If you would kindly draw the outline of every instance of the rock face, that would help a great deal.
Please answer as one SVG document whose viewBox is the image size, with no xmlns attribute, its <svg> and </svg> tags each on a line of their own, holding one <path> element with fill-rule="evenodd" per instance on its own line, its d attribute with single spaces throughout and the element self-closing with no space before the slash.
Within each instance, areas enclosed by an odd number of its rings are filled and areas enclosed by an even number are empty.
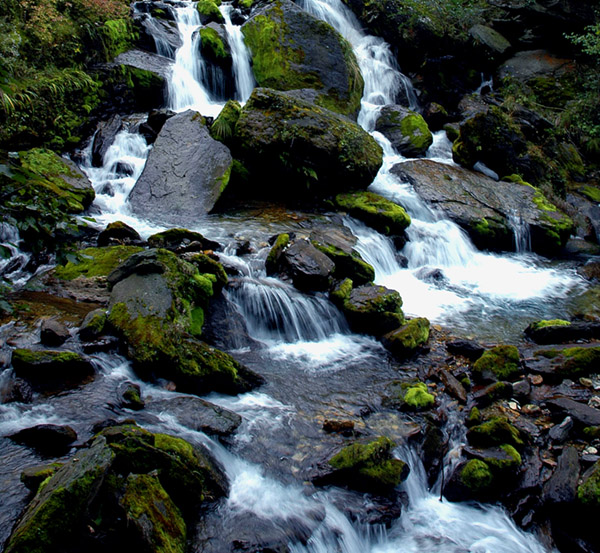
<svg viewBox="0 0 600 553">
<path fill-rule="evenodd" d="M 407 157 L 423 157 L 433 141 L 433 137 L 423 117 L 417 113 L 400 106 L 395 105 L 393 106 L 386 106 L 381 109 L 380 115 L 376 123 L 375 129 L 383 134 L 388 138 L 396 150 L 401 154 Z"/>
<path fill-rule="evenodd" d="M 370 185 L 382 163 L 382 150 L 372 137 L 356 124 L 330 111 L 292 97 L 284 93 L 257 87 L 244 107 L 235 126 L 235 148 L 249 170 L 260 181 L 281 194 L 281 183 L 286 182 L 286 198 L 294 199 L 309 192 L 311 198 L 352 189 L 363 189 Z"/>
<path fill-rule="evenodd" d="M 323 290 L 327 289 L 329 283 L 329 279 L 333 272 L 335 265 L 328 257 L 309 242 L 301 239 L 293 242 L 283 253 L 283 261 L 289 270 L 295 287 L 302 290 Z"/>
<path fill-rule="evenodd" d="M 314 89 L 316 93 L 314 101 L 318 105 L 346 115 L 355 115 L 359 110 L 363 87 L 363 81 L 356 59 L 348 42 L 328 24 L 315 18 L 288 0 L 274 0 L 255 12 L 251 18 L 242 28 L 246 44 L 251 51 L 255 78 L 259 86 L 282 90 Z"/>
<path fill-rule="evenodd" d="M 210 136 L 202 118 L 197 112 L 187 111 L 168 119 L 161 130 L 148 159 L 145 167 L 129 198 L 132 210 L 136 213 L 148 219 L 164 223 L 166 219 L 174 223 L 191 222 L 210 211 L 229 182 L 232 160 L 228 148 Z"/>
<path fill-rule="evenodd" d="M 570 234 L 573 225 L 571 220 L 553 205 L 535 188 L 523 183 L 496 181 L 481 174 L 427 160 L 416 160 L 397 165 L 391 171 L 415 187 L 416 192 L 428 203 L 443 212 L 468 232 L 475 245 L 482 249 L 501 250 L 515 250 L 515 244 L 510 219 L 517 219 L 529 227 L 532 250 L 541 253 L 551 253 L 564 245 Z"/>
</svg>

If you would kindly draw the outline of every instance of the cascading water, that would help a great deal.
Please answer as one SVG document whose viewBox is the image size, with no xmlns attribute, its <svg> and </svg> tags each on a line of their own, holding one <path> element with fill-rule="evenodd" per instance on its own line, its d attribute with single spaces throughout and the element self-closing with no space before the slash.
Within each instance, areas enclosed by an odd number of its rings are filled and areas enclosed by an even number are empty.
<svg viewBox="0 0 600 553">
<path fill-rule="evenodd" d="M 247 49 L 245 46 L 240 26 L 232 25 L 231 16 L 232 4 L 221 4 L 220 10 L 223 15 L 225 22 L 225 29 L 227 33 L 229 48 L 230 46 L 233 63 L 233 70 L 236 86 L 236 99 L 243 103 L 247 101 L 255 86 L 255 81 L 250 62 L 250 57 Z"/>
</svg>

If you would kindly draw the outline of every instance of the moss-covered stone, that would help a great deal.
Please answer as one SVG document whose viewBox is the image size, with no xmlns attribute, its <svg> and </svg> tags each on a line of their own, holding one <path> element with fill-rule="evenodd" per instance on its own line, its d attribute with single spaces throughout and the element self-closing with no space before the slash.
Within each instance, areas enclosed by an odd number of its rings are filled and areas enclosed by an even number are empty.
<svg viewBox="0 0 600 553">
<path fill-rule="evenodd" d="M 118 245 L 101 248 L 86 248 L 77 252 L 74 261 L 68 261 L 66 265 L 56 267 L 55 273 L 58 278 L 65 280 L 72 280 L 81 276 L 88 278 L 103 276 L 108 276 L 116 267 L 127 259 L 132 255 L 142 250 L 142 247 L 132 246 L 122 246 Z"/>
<path fill-rule="evenodd" d="M 277 236 L 273 245 L 266 258 L 265 263 L 267 274 L 270 275 L 277 273 L 279 269 L 279 261 L 283 251 L 287 248 L 290 243 L 290 235 L 287 233 L 282 233 Z"/>
<path fill-rule="evenodd" d="M 404 322 L 404 316 L 401 308 L 402 300 L 398 292 L 378 285 L 365 285 L 351 289 L 349 298 L 343 303 L 343 311 L 354 331 L 380 336 L 401 326 Z"/>
<path fill-rule="evenodd" d="M 355 115 L 359 110 L 363 87 L 363 80 L 351 46 L 327 23 L 313 17 L 286 0 L 276 0 L 252 17 L 242 28 L 246 44 L 251 52 L 254 75 L 259 86 L 285 91 L 301 89 L 313 89 L 317 92 L 315 104 L 345 115 Z"/>
<path fill-rule="evenodd" d="M 425 120 L 421 115 L 415 112 L 399 106 L 386 106 L 381 109 L 380 115 L 376 123 L 375 129 L 383 134 L 387 137 L 398 152 L 407 157 L 417 157 L 424 156 L 427 150 L 433 142 L 433 137 Z"/>
<path fill-rule="evenodd" d="M 236 100 L 229 100 L 224 107 L 209 129 L 211 136 L 215 139 L 227 144 L 234 135 L 235 127 L 236 124 L 241 112 L 241 105 Z"/>
<path fill-rule="evenodd" d="M 312 244 L 320 251 L 326 255 L 335 263 L 334 278 L 344 279 L 349 278 L 357 285 L 362 285 L 373 281 L 375 277 L 375 271 L 373 267 L 362 259 L 359 253 L 355 251 L 348 253 L 332 244 L 326 244 L 313 240 Z"/>
<path fill-rule="evenodd" d="M 543 328 L 558 326 L 570 326 L 571 324 L 570 322 L 565 320 L 559 319 L 553 319 L 551 320 L 542 320 L 531 323 L 530 327 L 534 330 L 537 330 Z"/>
<path fill-rule="evenodd" d="M 577 490 L 577 500 L 587 507 L 596 509 L 600 509 L 600 462 L 596 462 L 591 469 L 585 473 L 583 478 Z"/>
<path fill-rule="evenodd" d="M 221 2 L 220 0 L 201 0 L 197 3 L 196 8 L 200 16 L 201 22 L 204 25 L 212 21 L 219 23 L 224 23 L 224 18 L 219 9 Z"/>
<path fill-rule="evenodd" d="M 347 278 L 342 281 L 337 283 L 330 292 L 329 296 L 331 301 L 340 307 L 349 299 L 351 292 L 353 288 L 353 282 L 351 279 Z"/>
<path fill-rule="evenodd" d="M 487 490 L 491 487 L 494 478 L 488 465 L 483 460 L 473 459 L 466 463 L 461 472 L 460 477 L 460 481 L 471 491 L 475 493 L 485 492 Z"/>
<path fill-rule="evenodd" d="M 472 407 L 465 421 L 466 426 L 469 427 L 475 426 L 480 424 L 482 420 L 480 409 L 477 407 Z"/>
<path fill-rule="evenodd" d="M 340 194 L 336 196 L 335 201 L 340 208 L 349 212 L 349 214 L 359 219 L 383 233 L 387 235 L 402 235 L 404 231 L 410 224 L 410 217 L 402 207 L 374 193 L 365 191 L 360 192 Z"/>
<path fill-rule="evenodd" d="M 513 380 L 521 373 L 519 351 L 515 346 L 505 345 L 499 345 L 485 352 L 474 364 L 472 368 L 473 374 L 481 379 L 497 379 L 507 381 Z"/>
<path fill-rule="evenodd" d="M 211 27 L 202 27 L 199 32 L 201 43 L 201 50 L 203 58 L 219 65 L 230 65 L 232 62 L 231 54 L 216 30 Z"/>
<path fill-rule="evenodd" d="M 429 338 L 430 324 L 428 319 L 424 318 L 414 318 L 401 327 L 387 334 L 383 338 L 384 344 L 397 356 L 401 358 L 407 358 L 416 353 L 418 349 L 427 344 Z"/>
<path fill-rule="evenodd" d="M 375 440 L 365 443 L 355 443 L 344 448 L 337 454 L 330 459 L 329 464 L 340 473 L 340 477 L 349 486 L 361 490 L 366 490 L 380 492 L 390 491 L 407 478 L 409 470 L 407 466 L 403 461 L 393 458 L 392 453 L 395 444 L 388 437 L 380 437 Z"/>
<path fill-rule="evenodd" d="M 60 350 L 35 350 L 23 348 L 18 348 L 13 351 L 12 358 L 12 364 L 16 375 L 26 379 L 37 385 L 55 387 L 69 386 L 77 384 L 93 375 L 94 370 L 89 360 L 76 352 Z"/>
<path fill-rule="evenodd" d="M 21 482 L 23 482 L 26 487 L 34 493 L 38 492 L 41 484 L 48 482 L 50 477 L 60 468 L 62 467 L 63 463 L 56 462 L 46 465 L 29 467 L 23 470 L 20 477 Z"/>
<path fill-rule="evenodd" d="M 499 447 L 506 455 L 506 457 L 492 456 L 485 458 L 485 462 L 491 467 L 493 471 L 500 473 L 512 472 L 516 471 L 522 462 L 521 454 L 510 444 L 504 444 Z"/>
<path fill-rule="evenodd" d="M 467 432 L 467 439 L 472 445 L 483 447 L 508 444 L 517 447 L 523 445 L 524 441 L 519 430 L 510 423 L 506 417 L 494 417 L 488 421 L 473 427 Z"/>
<path fill-rule="evenodd" d="M 212 274 L 215 278 L 213 283 L 211 278 L 212 288 L 220 290 L 228 283 L 228 277 L 223 265 L 208 255 L 204 254 L 197 254 L 189 258 L 189 262 L 196 266 L 204 278 L 209 278 Z"/>
<path fill-rule="evenodd" d="M 207 249 L 211 249 L 217 244 L 207 239 L 200 233 L 183 228 L 173 228 L 151 235 L 148 239 L 148 243 L 151 247 L 158 248 L 163 248 L 171 250 L 175 250 L 181 247 L 195 242 L 207 247 Z"/>
<path fill-rule="evenodd" d="M 424 410 L 433 407 L 435 402 L 435 398 L 433 394 L 429 393 L 428 389 L 425 383 L 421 382 L 416 383 L 405 388 L 403 399 L 404 405 L 411 410 Z"/>
<path fill-rule="evenodd" d="M 542 350 L 535 353 L 536 356 L 541 356 L 553 360 L 554 369 L 557 374 L 566 378 L 578 378 L 596 372 L 600 363 L 600 347 L 596 346 L 590 347 L 576 347 L 557 350 L 553 349 L 549 350 Z"/>
<path fill-rule="evenodd" d="M 138 542 L 143 543 L 157 553 L 185 553 L 187 528 L 179 510 L 161 485 L 159 480 L 154 476 L 145 474 L 143 475 L 129 475 L 126 482 L 125 492 L 120 502 L 125 512 L 129 532 L 135 533 Z"/>
</svg>

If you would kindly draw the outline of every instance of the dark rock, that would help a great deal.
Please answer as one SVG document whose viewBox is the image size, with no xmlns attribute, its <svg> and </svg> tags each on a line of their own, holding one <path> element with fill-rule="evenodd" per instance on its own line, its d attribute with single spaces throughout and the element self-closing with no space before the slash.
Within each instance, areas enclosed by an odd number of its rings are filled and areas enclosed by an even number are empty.
<svg viewBox="0 0 600 553">
<path fill-rule="evenodd" d="M 401 309 L 402 301 L 398 292 L 379 285 L 365 285 L 352 289 L 348 301 L 344 301 L 343 310 L 350 324 L 355 331 L 379 336 L 396 329 L 404 323 L 404 317 Z"/>
<path fill-rule="evenodd" d="M 105 154 L 113 143 L 116 135 L 123 128 L 123 122 L 121 118 L 118 114 L 114 114 L 108 121 L 104 121 L 98 124 L 92 145 L 92 165 L 96 167 L 102 167 Z"/>
<path fill-rule="evenodd" d="M 428 479 L 429 484 L 433 485 L 442 469 L 443 471 L 444 458 L 448 451 L 448 437 L 440 427 L 440 422 L 435 420 L 429 419 L 424 429 L 424 438 L 420 449 L 421 455 Z"/>
<path fill-rule="evenodd" d="M 161 222 L 194 223 L 197 218 L 210 212 L 228 183 L 232 162 L 228 147 L 211 137 L 202 117 L 197 113 L 190 110 L 172 117 L 166 121 L 149 155 L 148 160 L 140 177 L 130 194 L 129 201 L 133 212 L 142 215 L 148 220 Z"/>
<path fill-rule="evenodd" d="M 515 217 L 530 228 L 532 250 L 541 253 L 555 252 L 566 243 L 573 226 L 571 220 L 546 200 L 542 194 L 534 188 L 521 183 L 496 181 L 484 175 L 471 172 L 461 168 L 441 164 L 428 160 L 416 160 L 397 165 L 391 170 L 394 174 L 413 185 L 418 195 L 465 229 L 477 247 L 481 249 L 504 250 L 515 250 L 514 231 L 510 222 Z"/>
<path fill-rule="evenodd" d="M 120 384 L 117 390 L 117 395 L 119 399 L 119 402 L 122 407 L 138 411 L 144 408 L 145 403 L 141 396 L 141 392 L 140 385 L 127 381 Z"/>
<path fill-rule="evenodd" d="M 491 55 L 503 54 L 512 47 L 511 46 L 510 42 L 498 32 L 488 26 L 477 24 L 469 29 L 469 34 L 475 41 L 478 46 L 484 46 Z"/>
<path fill-rule="evenodd" d="M 485 407 L 500 399 L 508 399 L 512 397 L 513 393 L 513 385 L 509 382 L 504 382 L 496 382 L 474 392 L 473 394 L 473 398 L 478 407 Z"/>
<path fill-rule="evenodd" d="M 47 318 L 42 320 L 40 331 L 40 340 L 43 345 L 48 346 L 61 346 L 66 340 L 70 338 L 70 333 L 66 326 L 55 318 Z"/>
<path fill-rule="evenodd" d="M 165 109 L 157 109 L 150 112 L 145 123 L 140 124 L 139 131 L 145 138 L 148 144 L 153 144 L 167 119 L 175 115 L 175 112 Z"/>
<path fill-rule="evenodd" d="M 580 469 L 578 451 L 573 447 L 567 447 L 563 451 L 558 459 L 557 465 L 552 475 L 543 487 L 542 494 L 542 500 L 546 506 L 564 503 L 565 504 L 572 503 L 575 499 Z"/>
<path fill-rule="evenodd" d="M 433 137 L 425 121 L 421 115 L 415 112 L 398 105 L 393 106 L 384 106 L 381 110 L 375 126 L 375 130 L 381 133 L 389 139 L 391 143 L 398 152 L 406 157 L 423 157 L 433 141 Z"/>
<path fill-rule="evenodd" d="M 168 58 L 140 50 L 131 50 L 118 55 L 112 64 L 119 65 L 129 66 L 137 69 L 153 73 L 166 82 L 170 77 L 173 64 L 173 61 Z"/>
<path fill-rule="evenodd" d="M 509 59 L 500 67 L 499 72 L 500 78 L 511 77 L 522 82 L 526 82 L 532 79 L 540 77 L 557 76 L 571 71 L 573 67 L 573 61 L 570 59 L 563 59 L 553 56 L 550 52 L 543 50 L 532 50 L 519 52 L 513 57 Z"/>
<path fill-rule="evenodd" d="M 91 341 L 96 339 L 102 335 L 106 320 L 106 310 L 100 308 L 91 311 L 85 316 L 78 331 L 80 339 L 84 341 Z"/>
<path fill-rule="evenodd" d="M 530 324 L 525 330 L 526 335 L 537 344 L 559 344 L 600 338 L 600 323 L 596 322 L 571 322 L 565 325 L 566 321 L 558 321 L 557 324 L 550 324 L 554 321 L 538 321 L 540 322 Z"/>
<path fill-rule="evenodd" d="M 348 436 L 354 434 L 354 422 L 349 420 L 334 420 L 326 419 L 323 424 L 323 431 L 330 433 L 339 433 Z"/>
<path fill-rule="evenodd" d="M 472 361 L 476 361 L 484 352 L 486 348 L 475 342 L 467 340 L 454 340 L 446 343 L 446 350 L 453 355 L 460 355 Z"/>
<path fill-rule="evenodd" d="M 528 401 L 531 393 L 531 383 L 527 377 L 512 384 L 513 392 L 515 398 L 522 402 Z"/>
<path fill-rule="evenodd" d="M 572 417 L 573 421 L 585 427 L 588 426 L 596 426 L 600 425 L 600 410 L 588 406 L 588 405 L 578 402 L 566 397 L 555 399 L 553 399 L 546 402 L 551 411 L 556 412 L 562 415 L 566 415 Z"/>
<path fill-rule="evenodd" d="M 467 394 L 463 385 L 459 382 L 457 378 L 448 371 L 442 370 L 439 374 L 440 379 L 445 386 L 445 390 L 448 394 L 457 399 L 462 403 L 466 405 L 467 399 Z"/>
<path fill-rule="evenodd" d="M 162 274 L 165 270 L 165 265 L 159 261 L 156 249 L 151 249 L 135 253 L 129 257 L 107 276 L 107 280 L 109 284 L 113 286 L 130 276 L 135 274 L 139 275 Z"/>
<path fill-rule="evenodd" d="M 227 436 L 233 433 L 242 422 L 241 417 L 235 413 L 229 410 L 211 403 L 202 399 L 193 397 L 179 397 L 171 399 L 152 401 L 146 406 L 150 410 L 164 412 L 175 416 L 181 424 L 193 430 L 203 432 L 211 435 L 222 436 Z"/>
<path fill-rule="evenodd" d="M 370 135 L 356 124 L 342 116 L 270 89 L 256 88 L 243 108 L 235 127 L 236 157 L 241 158 L 250 173 L 258 176 L 258 184 L 263 185 L 271 196 L 275 193 L 292 202 L 308 196 L 312 201 L 315 196 L 323 196 L 336 192 L 366 188 L 370 185 L 381 165 L 383 151 Z M 252 186 L 252 194 L 256 198 L 257 188 Z M 286 183 L 286 187 L 280 187 L 282 182 Z"/>
<path fill-rule="evenodd" d="M 430 325 L 429 320 L 425 318 L 415 318 L 410 320 L 400 327 L 384 335 L 381 339 L 383 344 L 397 357 L 401 359 L 409 358 L 426 346 L 429 339 Z"/>
<path fill-rule="evenodd" d="M 21 430 L 16 433 L 9 436 L 14 442 L 34 448 L 46 454 L 61 454 L 66 452 L 71 444 L 77 440 L 77 433 L 69 426 L 63 426 L 52 424 L 43 424 Z"/>
<path fill-rule="evenodd" d="M 138 40 L 138 44 L 146 50 L 156 52 L 158 55 L 174 59 L 176 50 L 183 44 L 175 22 L 169 19 L 154 17 L 148 17 L 148 14 L 134 19 L 137 27 L 141 32 L 141 36 Z M 162 4 L 162 9 L 164 14 L 170 14 L 172 8 L 166 4 Z M 160 50 L 156 51 L 156 44 L 160 43 Z M 159 2 L 152 3 L 157 5 L 155 9 L 158 9 Z"/>
<path fill-rule="evenodd" d="M 255 77 L 259 86 L 282 90 L 314 89 L 316 93 L 315 104 L 345 115 L 354 116 L 358 113 L 363 86 L 363 80 L 354 54 L 348 43 L 328 24 L 314 17 L 288 0 L 282 0 L 275 3 L 268 3 L 253 11 L 252 16 L 242 27 L 245 42 L 251 52 Z M 265 33 L 269 33 L 271 40 L 264 40 Z"/>
<path fill-rule="evenodd" d="M 138 232 L 130 226 L 120 221 L 109 223 L 107 226 L 98 236 L 97 243 L 99 247 L 115 245 L 131 245 L 141 242 L 141 238 Z"/>
<path fill-rule="evenodd" d="M 221 249 L 221 245 L 217 242 L 206 238 L 200 233 L 181 228 L 173 228 L 151 235 L 148 239 L 148 243 L 151 247 L 158 248 L 165 248 L 180 254 L 180 253 Z"/>
<path fill-rule="evenodd" d="M 301 290 L 325 290 L 329 287 L 330 279 L 333 273 L 335 266 L 332 260 L 312 245 L 308 240 L 300 239 L 295 241 L 284 250 L 282 254 L 283 261 L 292 278 L 295 287 Z"/>
<path fill-rule="evenodd" d="M 27 403 L 31 403 L 33 399 L 33 388 L 27 381 L 21 378 L 13 378 L 7 385 L 5 389 L 0 391 L 1 403 L 9 403 L 14 402 Z"/>
<path fill-rule="evenodd" d="M 27 467 L 22 471 L 20 479 L 29 490 L 36 493 L 41 483 L 56 472 L 62 465 L 62 463 L 50 463 L 52 464 L 38 465 Z"/>
<path fill-rule="evenodd" d="M 561 423 L 554 426 L 550 429 L 548 435 L 551 441 L 559 444 L 563 443 L 567 441 L 570 433 L 574 425 L 572 417 L 567 416 Z"/>
</svg>

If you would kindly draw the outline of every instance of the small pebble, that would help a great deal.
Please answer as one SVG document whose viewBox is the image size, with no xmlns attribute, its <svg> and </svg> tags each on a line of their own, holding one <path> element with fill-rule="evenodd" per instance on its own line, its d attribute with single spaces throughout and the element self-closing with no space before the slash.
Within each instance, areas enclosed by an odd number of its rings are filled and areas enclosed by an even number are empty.
<svg viewBox="0 0 600 553">
<path fill-rule="evenodd" d="M 592 446 L 588 446 L 583 450 L 583 454 L 591 455 L 595 455 L 598 453 L 598 449 Z"/>
<path fill-rule="evenodd" d="M 509 401 L 508 404 L 509 408 L 513 410 L 518 410 L 519 408 L 519 407 L 518 403 L 514 401 Z"/>
<path fill-rule="evenodd" d="M 593 386 L 593 383 L 591 379 L 590 378 L 582 377 L 579 379 L 579 383 L 583 386 L 590 388 L 594 387 Z"/>
<path fill-rule="evenodd" d="M 528 404 L 524 406 L 523 406 L 521 410 L 523 414 L 530 415 L 535 415 L 540 413 L 541 412 L 541 408 L 537 405 L 533 404 Z"/>
<path fill-rule="evenodd" d="M 531 383 L 536 386 L 538 386 L 542 384 L 543 382 L 543 377 L 540 375 L 533 375 L 531 378 Z"/>
<path fill-rule="evenodd" d="M 592 396 L 588 402 L 588 404 L 589 406 L 595 408 L 600 408 L 600 397 L 598 396 Z"/>
</svg>

